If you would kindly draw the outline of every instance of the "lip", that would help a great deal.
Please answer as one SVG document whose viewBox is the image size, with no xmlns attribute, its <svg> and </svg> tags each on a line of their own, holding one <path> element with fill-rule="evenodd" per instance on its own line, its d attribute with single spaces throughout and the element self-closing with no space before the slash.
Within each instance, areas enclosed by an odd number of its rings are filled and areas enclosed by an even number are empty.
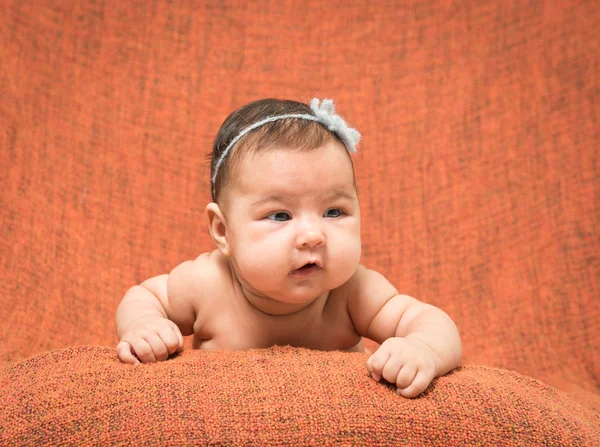
<svg viewBox="0 0 600 447">
<path fill-rule="evenodd" d="M 314 260 L 316 261 L 308 261 L 303 264 L 298 268 L 291 271 L 290 274 L 292 277 L 299 278 L 303 278 L 311 276 L 318 273 L 322 270 L 322 266 L 321 262 Z M 308 264 L 314 264 L 309 267 L 304 268 L 302 267 Z"/>
</svg>

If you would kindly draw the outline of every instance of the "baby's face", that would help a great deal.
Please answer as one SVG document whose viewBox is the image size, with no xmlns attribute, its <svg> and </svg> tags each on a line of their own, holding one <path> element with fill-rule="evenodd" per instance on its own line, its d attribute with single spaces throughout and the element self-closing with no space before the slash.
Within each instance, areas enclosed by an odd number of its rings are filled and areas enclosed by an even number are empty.
<svg viewBox="0 0 600 447">
<path fill-rule="evenodd" d="M 242 157 L 237 178 L 228 189 L 227 234 L 233 267 L 242 285 L 254 294 L 290 304 L 309 302 L 326 292 L 340 286 L 349 279 L 357 268 L 361 254 L 360 231 L 360 211 L 351 160 L 344 146 L 336 142 L 331 142 L 321 148 L 308 151 L 277 149 Z"/>
</svg>

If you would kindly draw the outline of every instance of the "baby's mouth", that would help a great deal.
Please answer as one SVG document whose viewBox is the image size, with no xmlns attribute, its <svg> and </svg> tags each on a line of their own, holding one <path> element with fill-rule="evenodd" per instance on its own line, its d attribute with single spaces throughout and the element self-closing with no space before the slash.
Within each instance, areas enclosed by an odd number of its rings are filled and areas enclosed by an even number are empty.
<svg viewBox="0 0 600 447">
<path fill-rule="evenodd" d="M 292 271 L 291 270 L 291 275 L 294 276 L 301 277 L 308 276 L 321 270 L 321 267 L 314 263 L 308 263 L 303 266 L 299 268 Z"/>
</svg>

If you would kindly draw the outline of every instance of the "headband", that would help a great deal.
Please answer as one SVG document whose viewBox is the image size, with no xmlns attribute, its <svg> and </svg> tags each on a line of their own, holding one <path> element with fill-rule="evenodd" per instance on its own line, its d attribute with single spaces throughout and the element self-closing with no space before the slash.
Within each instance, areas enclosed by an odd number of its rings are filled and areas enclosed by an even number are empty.
<svg viewBox="0 0 600 447">
<path fill-rule="evenodd" d="M 216 163 L 212 180 L 213 186 L 219 170 L 233 146 L 242 138 L 250 132 L 266 124 L 276 121 L 286 119 L 301 119 L 318 122 L 325 126 L 328 130 L 337 135 L 342 141 L 350 153 L 356 152 L 356 145 L 360 142 L 361 135 L 356 129 L 348 127 L 344 120 L 340 116 L 336 114 L 332 99 L 325 99 L 321 102 L 316 97 L 310 102 L 310 107 L 314 114 L 286 114 L 268 117 L 253 124 L 241 131 L 227 146 Z"/>
</svg>

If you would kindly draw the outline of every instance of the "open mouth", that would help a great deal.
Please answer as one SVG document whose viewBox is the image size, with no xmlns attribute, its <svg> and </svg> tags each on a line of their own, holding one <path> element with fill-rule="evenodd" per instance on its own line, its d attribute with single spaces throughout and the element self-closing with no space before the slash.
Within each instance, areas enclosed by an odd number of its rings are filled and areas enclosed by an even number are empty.
<svg viewBox="0 0 600 447">
<path fill-rule="evenodd" d="M 303 266 L 299 269 L 298 270 L 308 269 L 309 268 L 313 267 L 317 267 L 316 264 L 312 263 L 309 263 Z"/>
<path fill-rule="evenodd" d="M 292 276 L 297 276 L 302 277 L 310 275 L 317 272 L 322 269 L 316 264 L 314 263 L 308 263 L 303 266 L 291 272 Z"/>
</svg>

